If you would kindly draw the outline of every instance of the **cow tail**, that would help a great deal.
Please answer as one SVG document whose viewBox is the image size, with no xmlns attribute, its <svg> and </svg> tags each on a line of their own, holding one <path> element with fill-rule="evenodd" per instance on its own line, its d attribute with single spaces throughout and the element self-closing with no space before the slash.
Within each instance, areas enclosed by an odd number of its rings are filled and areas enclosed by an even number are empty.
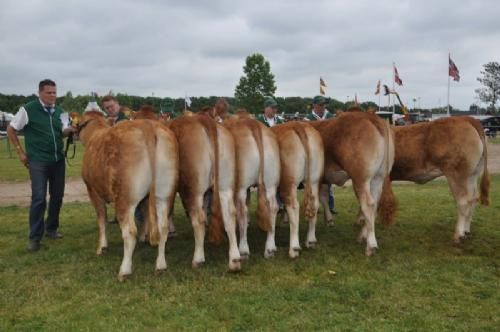
<svg viewBox="0 0 500 332">
<path fill-rule="evenodd" d="M 386 146 L 385 161 L 385 174 L 384 181 L 380 198 L 378 206 L 378 215 L 381 220 L 383 225 L 387 226 L 391 225 L 394 221 L 395 214 L 397 209 L 397 203 L 393 192 L 391 183 L 390 174 L 392 167 L 394 156 L 394 142 L 392 133 L 388 123 L 389 122 L 383 121 L 385 125 L 384 133 Z"/>
<path fill-rule="evenodd" d="M 307 168 L 305 173 L 304 184 L 304 211 L 305 217 L 309 219 L 313 218 L 316 214 L 316 210 L 314 204 L 314 197 L 313 199 L 311 180 L 312 164 L 311 166 L 312 161 L 310 149 L 309 144 L 308 136 L 305 129 L 302 125 L 298 124 L 293 126 L 293 129 L 299 138 L 302 144 L 305 151 Z"/>
<path fill-rule="evenodd" d="M 265 170 L 264 153 L 262 130 L 257 122 L 248 122 L 248 124 L 257 146 L 259 155 L 259 162 L 258 185 L 258 196 L 257 209 L 256 213 L 258 225 L 263 231 L 269 232 L 272 230 L 272 226 L 270 222 L 271 214 L 271 210 L 270 203 L 267 197 L 267 192 L 264 177 Z"/>
<path fill-rule="evenodd" d="M 219 164 L 220 163 L 219 148 L 217 125 L 213 120 L 207 117 L 199 117 L 212 143 L 214 151 L 214 158 L 213 163 L 214 171 L 213 192 L 211 210 L 211 217 L 208 232 L 208 238 L 211 243 L 218 244 L 222 243 L 223 239 L 224 229 L 220 196 L 219 189 L 219 181 L 220 175 L 219 173 L 220 169 Z"/>
<path fill-rule="evenodd" d="M 148 155 L 151 167 L 152 180 L 149 193 L 148 206 L 148 213 L 149 215 L 147 219 L 148 225 L 149 237 L 149 241 L 151 245 L 158 245 L 160 237 L 158 225 L 157 221 L 156 200 L 156 179 L 157 175 L 156 166 L 156 156 L 158 140 L 155 129 L 152 127 L 150 132 L 146 133 L 147 137 L 147 145 Z"/>
</svg>

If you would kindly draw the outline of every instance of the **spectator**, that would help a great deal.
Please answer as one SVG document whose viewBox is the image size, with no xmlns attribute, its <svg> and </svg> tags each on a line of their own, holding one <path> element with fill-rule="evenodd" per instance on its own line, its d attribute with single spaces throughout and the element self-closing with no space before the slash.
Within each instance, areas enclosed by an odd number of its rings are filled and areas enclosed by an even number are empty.
<svg viewBox="0 0 500 332">
<path fill-rule="evenodd" d="M 111 95 L 108 95 L 103 98 L 101 102 L 103 108 L 107 114 L 109 119 L 111 120 L 111 124 L 113 125 L 119 122 L 119 121 L 128 120 L 128 118 L 124 113 L 122 108 L 116 99 L 116 98 Z"/>
<path fill-rule="evenodd" d="M 272 127 L 276 125 L 284 123 L 284 120 L 280 117 L 276 115 L 278 103 L 271 97 L 269 97 L 265 99 L 264 104 L 264 112 L 263 114 L 259 114 L 256 119 L 261 122 L 268 127 Z"/>
</svg>

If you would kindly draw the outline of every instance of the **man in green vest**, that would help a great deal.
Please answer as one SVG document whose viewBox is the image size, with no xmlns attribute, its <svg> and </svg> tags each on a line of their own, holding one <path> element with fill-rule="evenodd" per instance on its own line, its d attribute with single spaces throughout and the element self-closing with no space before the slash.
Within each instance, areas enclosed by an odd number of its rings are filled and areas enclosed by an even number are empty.
<svg viewBox="0 0 500 332">
<path fill-rule="evenodd" d="M 32 195 L 29 216 L 30 233 L 28 250 L 35 252 L 40 249 L 40 243 L 45 231 L 45 237 L 56 239 L 62 238 L 62 234 L 58 232 L 59 224 L 59 214 L 64 194 L 65 180 L 65 161 L 63 151 L 63 136 L 67 136 L 74 129 L 69 124 L 68 116 L 60 107 L 55 105 L 57 94 L 55 81 L 47 79 L 39 82 L 39 99 L 30 102 L 21 107 L 11 122 L 7 131 L 10 140 L 16 150 L 20 160 L 30 173 Z M 17 134 L 19 130 L 24 130 L 25 150 L 21 147 Z M 44 222 L 46 206 L 47 183 L 48 184 L 50 197 L 47 217 Z"/>
<path fill-rule="evenodd" d="M 328 111 L 325 106 L 329 102 L 323 95 L 318 95 L 313 98 L 312 103 L 312 110 L 303 120 L 310 121 L 326 120 L 333 117 L 333 114 Z M 336 214 L 334 195 L 333 190 L 333 186 L 329 184 L 328 189 L 328 200 L 330 212 L 333 214 Z"/>
<path fill-rule="evenodd" d="M 326 98 L 324 96 L 318 95 L 313 98 L 312 104 L 313 110 L 303 119 L 308 121 L 325 120 L 333 117 L 333 114 L 326 109 L 325 106 L 328 102 Z"/>
<path fill-rule="evenodd" d="M 268 127 L 272 127 L 276 125 L 284 123 L 284 120 L 280 117 L 276 115 L 277 107 L 278 105 L 276 101 L 271 97 L 267 97 L 264 101 L 264 113 L 257 116 L 256 119 L 261 122 Z"/>
</svg>

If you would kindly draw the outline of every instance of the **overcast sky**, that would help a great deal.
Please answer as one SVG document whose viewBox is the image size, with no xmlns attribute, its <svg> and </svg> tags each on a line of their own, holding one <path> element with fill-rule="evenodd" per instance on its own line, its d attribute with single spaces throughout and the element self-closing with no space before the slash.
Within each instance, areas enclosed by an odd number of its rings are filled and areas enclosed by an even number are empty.
<svg viewBox="0 0 500 332">
<path fill-rule="evenodd" d="M 405 103 L 413 108 L 413 97 L 418 99 L 417 106 L 426 107 L 445 106 L 447 97 L 448 51 L 460 70 L 461 82 L 451 82 L 451 105 L 465 110 L 477 100 L 474 90 L 480 86 L 477 79 L 484 63 L 500 60 L 500 0 L 453 1 L 449 0 L 392 1 L 388 0 L 364 1 L 233 1 L 229 0 L 196 1 L 18 0 L 0 0 L 0 94 L 36 94 L 38 82 L 44 78 L 53 78 L 58 85 L 58 93 L 88 94 L 92 91 L 104 94 L 111 90 L 132 95 L 168 97 L 201 96 L 233 96 L 247 56 L 259 52 L 270 62 L 277 86 L 276 96 L 294 96 L 311 97 L 318 94 L 320 75 L 327 82 L 327 96 L 345 101 L 356 93 L 360 101 L 379 101 L 374 92 L 378 79 L 392 87 L 392 61 L 396 63 L 403 85 L 397 89 Z M 382 105 L 387 104 L 387 97 L 381 97 Z"/>
</svg>

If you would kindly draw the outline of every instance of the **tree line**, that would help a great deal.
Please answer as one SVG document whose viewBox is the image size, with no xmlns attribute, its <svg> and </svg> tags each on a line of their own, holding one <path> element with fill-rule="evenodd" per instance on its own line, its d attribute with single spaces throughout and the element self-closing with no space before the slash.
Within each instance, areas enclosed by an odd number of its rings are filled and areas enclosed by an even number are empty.
<svg viewBox="0 0 500 332">
<path fill-rule="evenodd" d="M 266 97 L 274 97 L 278 104 L 278 113 L 303 114 L 311 110 L 312 97 L 275 97 L 276 83 L 272 73 L 270 63 L 258 52 L 247 57 L 243 69 L 243 73 L 235 89 L 234 97 L 224 97 L 229 104 L 232 111 L 242 107 L 251 113 L 261 113 L 263 109 L 263 102 Z M 476 79 L 483 85 L 476 92 L 479 100 L 490 105 L 485 108 L 481 108 L 476 104 L 472 104 L 467 113 L 478 114 L 493 113 L 497 112 L 495 106 L 500 94 L 500 64 L 496 62 L 489 62 L 482 67 L 481 76 Z M 159 112 L 173 109 L 174 113 L 181 113 L 185 108 L 185 98 L 163 98 L 151 96 L 145 97 L 117 93 L 116 97 L 120 104 L 135 110 L 146 104 L 152 106 Z M 96 99 L 90 95 L 80 95 L 74 96 L 70 91 L 58 98 L 57 103 L 67 112 L 82 112 L 90 100 Z M 20 106 L 38 97 L 34 95 L 27 96 L 0 94 L 0 110 L 5 112 L 16 113 Z M 213 106 L 220 97 L 216 96 L 208 97 L 191 97 L 190 110 L 195 112 L 206 106 Z M 326 107 L 331 111 L 344 110 L 354 105 L 354 101 L 344 103 L 331 97 Z M 373 102 L 369 101 L 359 104 L 363 109 L 373 108 L 377 110 L 378 106 Z M 446 108 L 433 108 L 431 113 L 446 113 Z M 399 104 L 394 107 L 396 113 L 403 113 Z M 383 111 L 392 111 L 393 107 L 379 107 Z M 419 108 L 412 111 L 424 111 Z M 453 112 L 458 111 L 450 107 Z"/>
</svg>

